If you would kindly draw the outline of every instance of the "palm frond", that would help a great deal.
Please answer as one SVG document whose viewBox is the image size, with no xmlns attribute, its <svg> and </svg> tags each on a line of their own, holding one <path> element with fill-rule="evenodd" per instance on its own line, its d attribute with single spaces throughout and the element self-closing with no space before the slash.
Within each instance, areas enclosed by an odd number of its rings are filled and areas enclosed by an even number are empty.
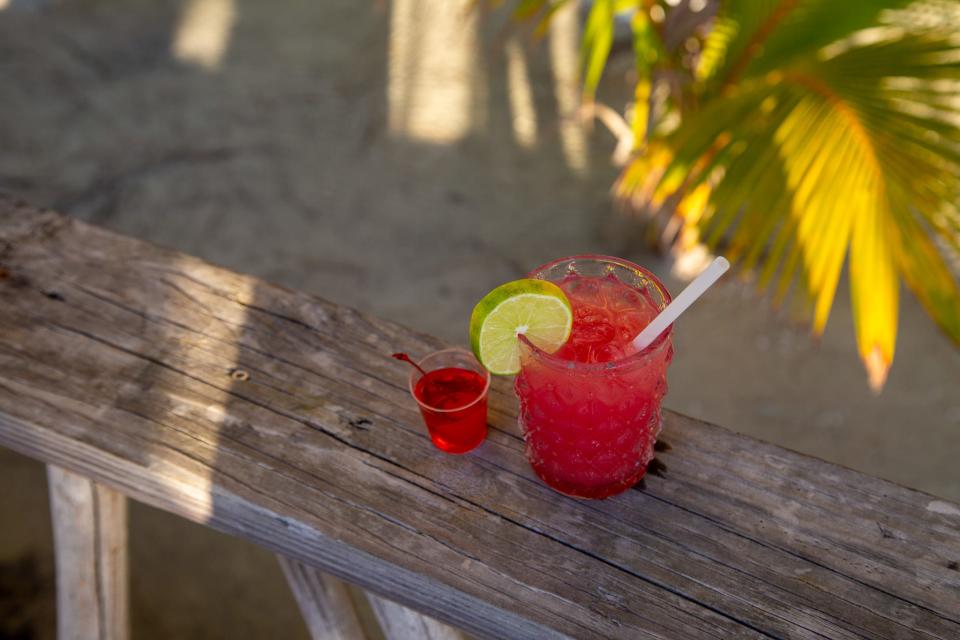
<svg viewBox="0 0 960 640">
<path fill-rule="evenodd" d="M 763 263 L 761 285 L 777 282 L 777 297 L 782 297 L 798 277 L 812 302 L 812 326 L 819 334 L 825 328 L 844 263 L 849 265 L 854 318 L 859 350 L 875 389 L 882 385 L 895 352 L 900 278 L 906 282 L 944 332 L 960 345 L 960 290 L 932 236 L 956 250 L 960 245 L 960 218 L 954 205 L 960 193 L 960 102 L 951 91 L 960 77 L 960 46 L 944 31 L 926 30 L 913 34 L 891 32 L 803 59 L 803 64 L 778 68 L 776 73 L 740 82 L 728 96 L 707 101 L 699 112 L 687 114 L 684 126 L 665 140 L 670 159 L 657 169 L 661 178 L 643 194 L 654 206 L 674 197 L 680 203 L 676 210 L 699 239 L 711 247 L 723 239 L 729 256 L 751 267 Z"/>
<path fill-rule="evenodd" d="M 857 114 L 864 131 L 871 141 L 883 178 L 889 206 L 888 232 L 894 237 L 892 259 L 905 281 L 936 322 L 955 343 L 960 344 L 960 290 L 932 236 L 956 251 L 960 246 L 960 218 L 955 205 L 960 199 L 960 100 L 950 91 L 960 80 L 960 45 L 950 32 L 936 28 L 910 34 L 891 35 L 864 46 L 850 48 L 821 64 L 824 80 L 838 87 Z"/>
<path fill-rule="evenodd" d="M 650 108 L 653 68 L 658 61 L 666 57 L 659 34 L 655 30 L 648 14 L 641 10 L 635 10 L 631 18 L 635 67 L 637 77 L 634 95 L 634 106 L 632 116 L 632 130 L 635 147 L 640 148 L 646 144 L 649 131 Z"/>
<path fill-rule="evenodd" d="M 796 0 L 729 0 L 722 4 L 717 14 L 714 27 L 708 35 L 704 44 L 704 54 L 701 58 L 696 74 L 699 79 L 715 86 L 722 83 L 722 79 L 730 76 L 730 70 L 746 59 L 752 46 L 760 45 L 766 25 L 774 26 L 778 16 L 785 11 L 790 11 Z"/>
<path fill-rule="evenodd" d="M 758 75 L 789 65 L 799 58 L 860 30 L 873 26 L 884 11 L 899 9 L 909 4 L 909 0 L 858 0 L 854 2 L 837 2 L 830 0 L 731 0 L 723 3 L 716 19 L 716 27 L 708 37 L 697 75 L 700 79 L 709 81 L 709 91 L 722 89 L 741 79 Z"/>
<path fill-rule="evenodd" d="M 751 77 L 790 66 L 832 43 L 875 26 L 880 15 L 887 11 L 899 9 L 909 4 L 910 0 L 859 0 L 855 2 L 813 1 L 802 2 L 781 2 L 780 7 L 783 12 L 777 25 L 764 39 L 761 45 L 744 65 L 742 77 Z"/>
<path fill-rule="evenodd" d="M 874 389 L 882 386 L 895 353 L 901 279 L 947 336 L 960 345 L 960 47 L 955 28 L 960 21 L 960 3 L 950 0 L 722 0 L 687 86 L 671 101 L 680 127 L 660 126 L 647 107 L 657 75 L 682 69 L 660 45 L 660 34 L 651 27 L 646 0 L 595 0 L 586 23 L 582 53 L 586 99 L 592 99 L 610 51 L 615 13 L 631 9 L 637 77 L 632 124 L 636 153 L 615 184 L 617 193 L 662 223 L 672 241 L 718 246 L 748 270 L 758 269 L 760 287 L 773 289 L 776 301 L 795 290 L 810 307 L 813 331 L 824 331 L 844 266 L 848 267 L 858 348 Z M 520 0 L 526 11 L 553 5 L 549 0 Z"/>
<path fill-rule="evenodd" d="M 613 41 L 615 12 L 614 7 L 614 0 L 594 0 L 584 27 L 581 45 L 581 66 L 583 70 L 583 77 L 584 97 L 588 100 L 592 101 L 607 61 Z"/>
</svg>

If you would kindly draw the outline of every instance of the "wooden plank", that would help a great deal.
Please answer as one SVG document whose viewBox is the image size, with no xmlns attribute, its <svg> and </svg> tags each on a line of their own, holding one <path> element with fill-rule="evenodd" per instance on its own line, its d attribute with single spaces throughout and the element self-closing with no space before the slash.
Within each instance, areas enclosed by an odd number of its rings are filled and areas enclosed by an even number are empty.
<svg viewBox="0 0 960 640">
<path fill-rule="evenodd" d="M 464 640 L 464 635 L 447 625 L 386 599 L 368 593 L 367 597 L 376 618 L 383 632 L 385 640 L 407 640 L 413 638 L 420 640 Z"/>
<path fill-rule="evenodd" d="M 673 449 L 659 453 L 669 470 L 664 477 L 649 477 L 645 488 L 602 502 L 574 501 L 546 489 L 528 469 L 516 425 L 516 405 L 508 381 L 497 381 L 491 392 L 491 438 L 468 456 L 445 456 L 431 449 L 405 385 L 406 371 L 388 357 L 393 350 L 421 353 L 441 345 L 438 340 L 324 301 L 9 201 L 0 217 L 0 333 L 0 442 L 34 457 L 80 470 L 155 505 L 238 535 L 362 585 L 378 594 L 485 637 L 715 637 L 958 638 L 960 506 L 667 412 L 664 437 Z"/>
<path fill-rule="evenodd" d="M 128 608 L 127 541 L 126 498 L 121 494 L 82 476 L 52 465 L 47 466 L 55 549 L 57 600 L 57 632 L 60 640 L 126 640 L 129 636 Z"/>
<path fill-rule="evenodd" d="M 351 600 L 347 586 L 341 581 L 318 570 L 278 554 L 277 559 L 300 609 L 312 638 L 316 640 L 362 640 L 365 636 Z"/>
</svg>

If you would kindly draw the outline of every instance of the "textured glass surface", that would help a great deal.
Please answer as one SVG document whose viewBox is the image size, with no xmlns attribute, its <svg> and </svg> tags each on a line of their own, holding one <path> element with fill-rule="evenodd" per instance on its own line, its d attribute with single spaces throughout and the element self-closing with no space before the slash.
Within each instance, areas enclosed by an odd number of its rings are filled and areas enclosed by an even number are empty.
<svg viewBox="0 0 960 640">
<path fill-rule="evenodd" d="M 520 424 L 525 435 L 527 456 L 534 469 L 547 484 L 561 492 L 579 497 L 602 498 L 621 492 L 639 481 L 653 455 L 653 445 L 661 427 L 661 401 L 667 389 L 665 372 L 672 358 L 671 334 L 669 330 L 644 351 L 615 361 L 590 364 L 559 359 L 523 341 L 522 369 L 516 381 L 516 391 L 521 401 Z M 644 292 L 646 300 L 658 309 L 665 307 L 670 298 L 664 287 L 652 274 L 629 262 L 602 256 L 582 256 L 560 260 L 540 268 L 529 276 L 559 282 L 572 275 L 612 276 L 635 290 Z"/>
</svg>

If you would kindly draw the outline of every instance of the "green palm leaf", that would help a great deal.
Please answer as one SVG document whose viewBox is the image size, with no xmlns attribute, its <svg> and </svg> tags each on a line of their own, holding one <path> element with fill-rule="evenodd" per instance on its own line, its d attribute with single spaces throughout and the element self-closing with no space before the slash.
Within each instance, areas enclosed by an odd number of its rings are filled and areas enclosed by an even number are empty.
<svg viewBox="0 0 960 640">
<path fill-rule="evenodd" d="M 779 68 L 859 30 L 874 26 L 883 11 L 900 8 L 909 4 L 909 0 L 857 0 L 853 2 L 786 0 L 730 0 L 722 4 L 718 19 L 718 28 L 711 32 L 705 47 L 712 53 L 706 59 L 709 65 L 698 73 L 700 78 L 713 78 L 711 89 Z"/>
<path fill-rule="evenodd" d="M 614 29 L 614 0 L 596 0 L 593 4 L 584 27 L 581 50 L 581 64 L 583 71 L 584 96 L 587 100 L 592 100 L 606 64 L 613 41 Z"/>
</svg>

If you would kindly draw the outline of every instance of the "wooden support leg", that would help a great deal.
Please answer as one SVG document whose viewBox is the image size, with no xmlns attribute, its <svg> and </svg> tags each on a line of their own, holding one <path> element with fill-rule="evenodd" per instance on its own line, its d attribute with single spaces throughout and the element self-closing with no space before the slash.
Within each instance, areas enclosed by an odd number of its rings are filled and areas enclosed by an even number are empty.
<svg viewBox="0 0 960 640">
<path fill-rule="evenodd" d="M 314 640 L 355 640 L 364 636 L 345 584 L 337 578 L 282 556 L 277 557 Z M 367 592 L 366 596 L 386 640 L 464 640 L 465 636 L 453 628 L 398 604 Z"/>
<path fill-rule="evenodd" d="M 406 640 L 412 638 L 424 640 L 464 640 L 465 636 L 459 631 L 430 617 L 425 616 L 406 607 L 367 592 L 366 594 L 386 640 Z"/>
<path fill-rule="evenodd" d="M 47 465 L 55 551 L 57 602 L 57 631 L 59 640 L 126 640 L 129 636 L 127 542 L 127 500 L 122 494 L 62 468 Z"/>
<path fill-rule="evenodd" d="M 316 640 L 362 640 L 364 635 L 345 584 L 334 577 L 290 559 L 277 555 L 278 561 L 297 602 L 312 638 Z"/>
</svg>

